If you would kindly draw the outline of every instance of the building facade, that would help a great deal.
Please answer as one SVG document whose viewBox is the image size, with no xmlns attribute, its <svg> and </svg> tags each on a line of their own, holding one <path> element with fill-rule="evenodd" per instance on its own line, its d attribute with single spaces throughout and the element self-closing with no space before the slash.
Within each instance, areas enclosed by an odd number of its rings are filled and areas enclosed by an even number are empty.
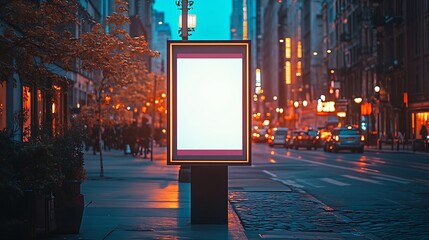
<svg viewBox="0 0 429 240">
<path fill-rule="evenodd" d="M 80 112 L 80 108 L 90 103 L 93 99 L 93 94 L 92 79 L 97 77 L 94 73 L 86 72 L 76 67 L 73 71 L 65 71 L 59 66 L 52 64 L 49 68 L 52 72 L 62 77 L 61 80 L 49 81 L 42 85 L 32 83 L 24 79 L 13 80 L 16 75 L 6 76 L 0 87 L 0 131 L 5 129 L 15 132 L 15 140 L 26 141 L 31 136 L 36 134 L 40 131 L 46 131 L 55 134 L 60 131 L 60 128 L 69 124 L 72 117 Z M 84 32 L 89 31 L 95 22 L 104 22 L 105 17 L 115 11 L 115 0 L 92 1 L 90 0 L 80 0 L 79 5 L 78 18 L 80 23 L 70 28 L 73 34 L 77 39 Z M 145 35 L 149 43 L 151 38 L 152 12 L 152 1 L 135 0 L 133 1 L 128 1 L 131 23 L 128 27 L 131 36 L 136 36 Z M 0 22 L 0 39 L 3 40 L 4 28 L 8 23 L 1 19 Z M 23 113 L 27 114 L 23 122 L 17 121 L 16 116 Z M 7 61 L 15 61 L 12 59 L 1 59 Z M 150 62 L 148 59 L 149 67 L 150 70 Z"/>
<path fill-rule="evenodd" d="M 296 128 L 312 127 L 317 128 L 349 124 L 358 126 L 366 132 L 371 145 L 378 139 L 382 141 L 398 137 L 399 133 L 408 139 L 421 138 L 420 130 L 424 124 L 428 128 L 429 96 L 429 1 L 381 0 L 365 0 L 361 1 L 343 0 L 323 0 L 317 1 L 301 0 L 254 1 L 253 5 L 248 2 L 247 6 L 254 6 L 257 13 L 249 16 L 255 17 L 255 25 L 249 24 L 249 31 L 261 32 L 256 35 L 257 66 L 261 69 L 263 96 L 256 99 L 256 105 L 263 106 L 263 119 L 278 120 L 272 114 L 277 107 L 288 109 L 297 102 L 296 107 L 291 110 L 284 110 L 281 120 L 285 126 Z M 319 112 L 318 106 L 321 101 L 336 104 L 331 112 Z M 285 56 L 286 42 L 290 48 L 290 56 Z M 289 61 L 289 68 L 284 64 Z M 302 104 L 306 101 L 307 107 Z"/>
</svg>

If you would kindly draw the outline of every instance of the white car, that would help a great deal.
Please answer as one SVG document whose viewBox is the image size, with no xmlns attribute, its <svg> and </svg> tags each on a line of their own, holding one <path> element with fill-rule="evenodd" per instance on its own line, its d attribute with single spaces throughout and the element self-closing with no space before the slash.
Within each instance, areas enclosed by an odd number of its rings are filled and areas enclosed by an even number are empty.
<svg viewBox="0 0 429 240">
<path fill-rule="evenodd" d="M 273 131 L 272 135 L 268 138 L 268 144 L 270 147 L 274 147 L 276 145 L 280 145 L 286 147 L 286 137 L 288 133 L 288 128 L 274 128 Z"/>
</svg>

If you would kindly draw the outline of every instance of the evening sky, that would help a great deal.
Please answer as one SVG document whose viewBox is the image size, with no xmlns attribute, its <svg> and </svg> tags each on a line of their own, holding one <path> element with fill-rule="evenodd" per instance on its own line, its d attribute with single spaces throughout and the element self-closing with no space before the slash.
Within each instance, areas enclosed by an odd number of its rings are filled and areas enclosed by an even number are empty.
<svg viewBox="0 0 429 240">
<path fill-rule="evenodd" d="M 195 0 L 192 8 L 189 12 L 189 14 L 196 14 L 197 18 L 196 29 L 189 38 L 189 40 L 230 40 L 230 19 L 232 11 L 232 0 Z M 178 33 L 179 27 L 179 18 L 181 11 L 175 3 L 175 0 L 156 0 L 154 6 L 157 11 L 164 12 L 164 21 L 170 25 L 172 38 L 174 40 L 179 40 L 181 39 Z"/>
</svg>

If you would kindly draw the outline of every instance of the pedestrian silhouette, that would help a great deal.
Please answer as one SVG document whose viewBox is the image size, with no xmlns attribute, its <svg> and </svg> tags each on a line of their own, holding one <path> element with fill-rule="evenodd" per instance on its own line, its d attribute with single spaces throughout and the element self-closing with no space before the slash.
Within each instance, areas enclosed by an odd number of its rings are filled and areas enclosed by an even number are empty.
<svg viewBox="0 0 429 240">
<path fill-rule="evenodd" d="M 426 139 L 428 134 L 427 129 L 425 125 L 422 125 L 420 132 L 421 137 L 424 141 Z"/>
<path fill-rule="evenodd" d="M 147 154 L 150 152 L 149 147 L 151 132 L 150 126 L 148 125 L 148 121 L 145 117 L 143 120 L 141 131 L 142 143 L 142 147 L 144 158 L 147 158 Z"/>
</svg>

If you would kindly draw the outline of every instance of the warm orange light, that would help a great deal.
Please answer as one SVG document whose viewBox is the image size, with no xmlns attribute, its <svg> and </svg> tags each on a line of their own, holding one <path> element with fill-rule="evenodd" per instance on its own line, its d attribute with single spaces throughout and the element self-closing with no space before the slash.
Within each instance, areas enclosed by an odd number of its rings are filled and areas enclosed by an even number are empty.
<svg viewBox="0 0 429 240">
<path fill-rule="evenodd" d="M 308 101 L 307 100 L 303 100 L 303 102 L 302 103 L 305 108 L 308 104 Z"/>
<path fill-rule="evenodd" d="M 111 98 L 108 94 L 105 98 L 105 103 L 108 104 L 110 103 Z"/>
<path fill-rule="evenodd" d="M 408 92 L 404 92 L 403 95 L 403 102 L 405 105 L 405 107 L 408 107 Z"/>
<path fill-rule="evenodd" d="M 296 101 L 293 103 L 295 108 L 297 108 L 299 106 L 299 102 L 297 101 Z"/>
<path fill-rule="evenodd" d="M 337 112 L 337 116 L 340 117 L 344 118 L 345 116 L 346 118 L 346 112 Z"/>
<path fill-rule="evenodd" d="M 301 41 L 298 41 L 297 44 L 297 58 L 302 58 L 302 45 Z"/>
<path fill-rule="evenodd" d="M 371 103 L 367 102 L 366 103 L 362 103 L 361 106 L 361 115 L 371 115 L 372 111 L 372 107 Z"/>
<path fill-rule="evenodd" d="M 317 106 L 317 112 L 318 114 L 325 113 L 335 112 L 335 102 L 333 101 L 329 101 L 325 102 L 321 101 L 318 101 Z"/>
<path fill-rule="evenodd" d="M 286 61 L 285 64 L 285 83 L 288 85 L 292 84 L 291 83 L 291 63 L 290 61 Z"/>
<path fill-rule="evenodd" d="M 355 99 L 354 97 L 354 102 L 358 104 L 360 104 L 362 102 L 362 98 L 360 97 L 356 97 Z"/>
<path fill-rule="evenodd" d="M 290 59 L 291 57 L 291 38 L 285 38 L 285 55 L 286 59 Z"/>
</svg>

